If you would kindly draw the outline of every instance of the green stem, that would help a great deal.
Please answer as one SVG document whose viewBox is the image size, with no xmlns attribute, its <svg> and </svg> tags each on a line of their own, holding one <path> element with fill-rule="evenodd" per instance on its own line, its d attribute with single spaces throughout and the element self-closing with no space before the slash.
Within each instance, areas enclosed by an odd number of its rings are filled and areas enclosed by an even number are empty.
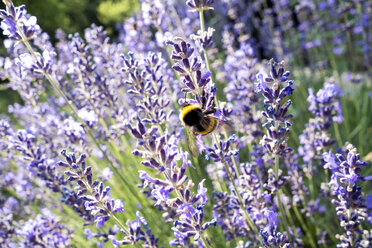
<svg viewBox="0 0 372 248">
<path fill-rule="evenodd" d="M 308 171 L 311 171 L 305 175 L 308 177 L 308 178 L 310 186 L 309 189 L 310 187 L 310 193 L 311 199 L 315 199 L 315 191 L 313 177 L 313 172 L 311 172 L 312 168 L 311 170 L 312 165 L 312 161 L 310 161 L 308 167 Z"/>
<path fill-rule="evenodd" d="M 203 6 L 201 5 L 199 8 L 200 27 L 201 32 L 201 36 L 204 37 L 205 29 L 205 23 Z M 214 83 L 215 81 L 213 72 L 211 68 L 210 62 L 207 51 L 208 50 L 204 49 L 204 56 L 207 68 L 207 69 L 212 75 L 212 82 Z M 238 164 L 234 155 L 231 156 L 234 166 L 236 173 L 239 181 L 240 173 L 240 172 L 238 168 Z M 215 96 L 215 102 L 217 106 L 217 108 L 220 108 L 220 105 L 217 96 Z M 224 136 L 226 140 L 228 136 L 228 135 L 225 129 Z"/>
<path fill-rule="evenodd" d="M 274 169 L 276 180 L 280 179 L 279 178 L 279 169 L 280 159 L 278 155 L 275 155 L 275 165 Z"/>
<path fill-rule="evenodd" d="M 292 229 L 292 232 L 293 230 L 295 236 L 297 237 L 298 236 L 298 232 L 297 232 L 295 224 L 293 220 L 294 219 L 290 217 L 289 219 L 288 217 L 289 223 L 290 221 L 290 225 Z M 284 208 L 287 216 L 291 216 L 289 207 L 286 207 Z"/>
<path fill-rule="evenodd" d="M 337 141 L 339 147 L 342 147 L 342 140 L 338 126 L 340 126 L 336 123 L 332 124 L 334 125 L 334 128 Z"/>
<path fill-rule="evenodd" d="M 308 240 L 310 243 L 311 247 L 315 248 L 316 246 L 308 228 L 307 227 L 301 215 L 298 210 L 297 206 L 294 204 L 293 203 L 293 208 L 296 216 L 298 220 L 299 220 L 302 227 L 306 236 L 307 236 Z"/>
<path fill-rule="evenodd" d="M 199 11 L 200 26 L 201 32 L 201 37 L 204 38 L 205 28 L 205 22 L 204 15 L 203 6 L 200 6 Z M 204 58 L 206 63 L 207 69 L 211 74 L 212 81 L 214 84 L 215 80 L 214 75 L 212 70 L 211 67 L 210 62 L 207 51 L 208 50 L 204 49 Z M 219 102 L 217 98 L 215 96 L 215 101 L 218 109 L 219 108 L 220 108 Z"/>
</svg>

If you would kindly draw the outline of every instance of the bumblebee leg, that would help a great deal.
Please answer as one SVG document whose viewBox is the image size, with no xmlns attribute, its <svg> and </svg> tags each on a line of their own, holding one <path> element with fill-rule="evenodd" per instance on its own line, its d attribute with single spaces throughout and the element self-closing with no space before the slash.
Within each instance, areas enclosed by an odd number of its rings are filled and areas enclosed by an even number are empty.
<svg viewBox="0 0 372 248">
<path fill-rule="evenodd" d="M 212 108 L 203 112 L 205 115 L 212 114 L 216 113 L 217 110 L 214 108 Z"/>
<path fill-rule="evenodd" d="M 197 134 L 201 131 L 195 126 L 192 126 L 190 129 L 194 136 L 195 135 L 199 135 Z"/>
</svg>

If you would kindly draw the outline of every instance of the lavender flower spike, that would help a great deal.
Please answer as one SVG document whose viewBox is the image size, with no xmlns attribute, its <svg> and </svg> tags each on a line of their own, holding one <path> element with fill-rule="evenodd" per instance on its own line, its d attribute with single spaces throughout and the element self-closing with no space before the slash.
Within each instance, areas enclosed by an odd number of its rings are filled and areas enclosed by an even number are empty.
<svg viewBox="0 0 372 248">
<path fill-rule="evenodd" d="M 2 0 L 6 5 L 6 10 L 0 10 L 0 18 L 4 20 L 1 23 L 1 29 L 3 30 L 3 34 L 13 40 L 17 41 L 21 41 L 25 39 L 29 40 L 33 38 L 40 30 L 40 28 L 37 24 L 37 18 L 34 16 L 30 16 L 28 15 L 24 5 L 17 7 L 14 6 L 11 0 Z M 21 29 L 23 33 L 20 33 L 17 28 L 17 25 Z"/>
<path fill-rule="evenodd" d="M 270 59 L 271 70 L 269 75 L 262 73 L 257 74 L 256 92 L 261 94 L 265 97 L 264 106 L 265 111 L 262 112 L 263 116 L 266 117 L 267 121 L 264 125 L 266 129 L 267 133 L 261 141 L 263 145 L 267 150 L 270 153 L 284 157 L 293 150 L 287 146 L 287 139 L 286 137 L 289 132 L 289 127 L 292 125 L 290 121 L 293 115 L 287 113 L 289 107 L 292 103 L 292 100 L 287 100 L 284 104 L 283 102 L 285 98 L 293 93 L 294 89 L 293 87 L 294 81 L 289 79 L 290 73 L 289 71 L 284 71 L 284 62 L 277 63 Z"/>
<path fill-rule="evenodd" d="M 260 235 L 262 238 L 262 244 L 264 247 L 271 248 L 281 247 L 282 248 L 288 248 L 290 247 L 290 243 L 288 243 L 288 239 L 285 235 L 280 232 L 277 232 L 276 230 L 278 226 L 279 222 L 279 220 L 276 213 L 270 210 L 267 210 L 264 215 L 268 222 L 268 225 L 264 228 L 260 230 Z"/>
<path fill-rule="evenodd" d="M 125 235 L 124 240 L 118 241 L 113 234 L 110 238 L 114 246 L 116 247 L 120 245 L 135 244 L 141 240 L 146 243 L 150 242 L 156 245 L 157 239 L 154 239 L 151 235 L 151 230 L 147 227 L 147 223 L 145 219 L 137 213 L 138 220 L 128 220 L 125 227 L 115 215 L 115 213 L 124 213 L 124 203 L 119 199 L 112 199 L 109 194 L 110 190 L 110 186 L 104 187 L 102 182 L 93 179 L 92 167 L 86 167 L 85 159 L 87 155 L 83 154 L 77 158 L 74 153 L 68 153 L 64 150 L 60 153 L 65 157 L 65 161 L 59 161 L 58 166 L 69 168 L 65 173 L 68 177 L 67 181 L 76 182 L 77 186 L 76 188 L 79 199 L 83 200 L 86 211 L 87 209 L 94 217 L 94 221 L 97 227 L 104 227 L 106 222 L 112 218 L 119 226 L 121 232 Z M 140 227 L 144 226 L 145 231 Z"/>
<path fill-rule="evenodd" d="M 348 152 L 346 157 L 341 153 L 336 154 L 337 162 L 333 159 L 335 158 L 328 153 L 324 153 L 324 159 L 328 168 L 332 169 L 332 175 L 330 184 L 333 195 L 338 198 L 331 201 L 336 207 L 337 215 L 340 220 L 341 227 L 345 229 L 346 233 L 341 235 L 337 234 L 336 236 L 342 243 L 336 247 L 361 247 L 363 230 L 361 225 L 368 217 L 366 202 L 362 191 L 361 182 L 372 179 L 369 177 L 363 177 L 360 173 L 362 168 L 368 165 L 368 163 L 361 160 L 360 155 L 354 147 L 350 144 L 346 147 Z"/>
</svg>

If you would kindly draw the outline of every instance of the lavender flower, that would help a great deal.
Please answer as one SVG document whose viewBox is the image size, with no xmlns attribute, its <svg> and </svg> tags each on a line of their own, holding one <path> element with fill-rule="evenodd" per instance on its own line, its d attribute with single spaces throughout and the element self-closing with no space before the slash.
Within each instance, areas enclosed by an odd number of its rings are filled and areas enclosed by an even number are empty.
<svg viewBox="0 0 372 248">
<path fill-rule="evenodd" d="M 172 52 L 172 59 L 177 62 L 171 67 L 183 78 L 183 82 L 185 85 L 187 87 L 182 89 L 183 92 L 188 93 L 189 92 L 196 96 L 196 101 L 203 105 L 200 94 L 202 93 L 200 89 L 202 89 L 210 82 L 211 78 L 211 72 L 206 72 L 203 74 L 201 70 L 203 66 L 199 57 L 194 55 L 194 49 L 191 44 L 181 39 L 179 43 L 169 42 L 167 44 L 173 45 L 174 49 Z M 213 102 L 215 91 L 212 87 L 212 94 L 210 98 L 208 94 L 205 98 L 208 99 L 205 108 L 208 109 Z"/>
<path fill-rule="evenodd" d="M 137 210 L 136 217 L 137 215 L 137 220 L 131 220 L 133 221 L 128 220 L 126 224 L 129 228 L 130 235 L 126 236 L 123 240 L 116 240 L 114 235 L 117 233 L 109 234 L 108 239 L 109 237 L 112 241 L 112 242 L 115 248 L 116 247 L 124 245 L 134 244 L 138 242 L 140 240 L 144 242 L 143 247 L 148 248 L 153 248 L 158 247 L 157 242 L 158 244 L 158 238 L 155 238 L 155 237 L 151 232 L 144 217 L 140 216 L 139 212 Z M 122 231 L 125 235 L 127 234 Z"/>
<path fill-rule="evenodd" d="M 241 170 L 237 188 L 238 192 L 241 196 L 247 211 L 254 225 L 261 229 L 260 235 L 265 235 L 261 233 L 269 224 L 269 220 L 263 217 L 267 211 L 272 212 L 275 208 L 272 204 L 271 198 L 279 187 L 275 186 L 269 187 L 270 181 L 265 184 L 262 183 L 255 169 L 251 164 L 246 163 L 240 165 Z M 251 245 L 258 246 L 260 242 L 251 230 L 252 226 L 245 221 L 244 210 L 242 210 L 236 193 L 229 195 L 225 192 L 215 192 L 214 200 L 218 203 L 214 205 L 214 215 L 217 220 L 217 223 L 223 228 L 226 239 L 229 240 L 236 239 L 240 237 L 248 237 L 249 243 Z M 272 192 L 265 190 L 265 187 L 269 188 Z"/>
<path fill-rule="evenodd" d="M 54 61 L 54 57 L 57 55 L 52 51 L 46 50 L 44 50 L 42 54 L 43 55 L 37 54 L 36 57 L 37 55 L 37 60 L 34 59 L 31 54 L 27 53 L 22 53 L 16 61 L 16 63 L 24 70 L 28 70 L 32 73 L 38 73 L 42 74 L 46 72 L 46 73 L 50 73 L 52 70 L 51 68 Z"/>
<path fill-rule="evenodd" d="M 362 181 L 371 180 L 369 177 L 365 177 L 360 174 L 362 168 L 368 165 L 368 163 L 360 160 L 360 154 L 358 154 L 356 149 L 350 143 L 347 147 L 348 152 L 346 159 L 343 154 L 336 154 L 337 162 L 333 160 L 331 156 L 325 156 L 324 158 L 326 163 L 336 163 L 338 166 L 331 166 L 332 170 L 332 176 L 329 184 L 333 194 L 338 199 L 333 199 L 332 202 L 336 206 L 337 216 L 340 220 L 341 227 L 345 229 L 346 233 L 341 235 L 335 235 L 341 242 L 337 247 L 354 247 L 359 245 L 361 241 L 363 232 L 361 224 L 368 216 L 367 209 L 360 184 Z"/>
<path fill-rule="evenodd" d="M 7 201 L 6 203 L 5 201 L 4 206 L 1 206 L 0 213 L 0 245 L 6 247 L 16 247 L 17 243 L 14 239 L 16 235 L 16 229 L 14 225 L 15 219 L 14 221 L 13 216 L 12 209 L 7 206 Z M 11 197 L 10 197 L 9 199 L 15 199 Z M 13 209 L 14 210 L 16 210 L 16 208 Z"/>
<path fill-rule="evenodd" d="M 322 130 L 328 128 L 330 122 L 334 121 L 341 124 L 343 120 L 342 115 L 342 111 L 340 107 L 340 103 L 335 100 L 343 96 L 343 94 L 339 87 L 331 80 L 326 82 L 324 88 L 317 92 L 316 96 L 314 96 L 313 90 L 309 88 L 309 96 L 307 100 L 310 104 L 308 110 L 312 112 L 319 119 L 323 118 L 325 123 L 319 123 L 318 128 Z"/>
<path fill-rule="evenodd" d="M 64 225 L 59 222 L 56 218 L 57 218 L 51 211 L 47 209 L 42 210 L 43 215 L 39 215 L 34 219 L 30 219 L 17 231 L 17 235 L 21 238 L 21 242 L 18 243 L 19 247 L 36 247 L 40 246 L 51 247 L 72 247 L 71 240 L 72 236 L 72 232 Z"/>
<path fill-rule="evenodd" d="M 285 235 L 280 232 L 276 232 L 277 226 L 278 228 L 279 221 L 277 218 L 277 214 L 272 211 L 268 211 L 265 213 L 265 217 L 268 221 L 268 225 L 264 228 L 260 230 L 260 235 L 262 238 L 262 245 L 266 247 L 281 247 L 286 248 L 290 247 L 290 243 L 288 243 L 288 239 Z"/>
<path fill-rule="evenodd" d="M 5 1 L 6 6 L 6 10 L 0 10 L 0 18 L 4 20 L 1 23 L 1 29 L 3 30 L 3 34 L 7 36 L 11 39 L 16 41 L 20 41 L 26 39 L 32 39 L 36 35 L 37 35 L 40 29 L 39 25 L 37 25 L 37 18 L 33 16 L 28 15 L 24 5 L 18 6 L 20 7 L 15 7 L 12 2 L 13 1 Z M 19 31 L 22 30 L 22 32 Z"/>
<path fill-rule="evenodd" d="M 234 104 L 233 105 L 231 113 L 227 116 L 234 125 L 234 129 L 238 132 L 244 134 L 244 136 L 240 137 L 243 143 L 252 143 L 263 136 L 261 119 L 261 113 L 256 110 L 260 99 L 255 92 L 255 84 L 254 84 L 256 72 L 255 67 L 257 60 L 254 56 L 252 47 L 248 44 L 242 43 L 240 48 L 237 50 L 230 46 L 227 49 L 227 57 L 224 66 L 223 71 L 219 73 L 218 78 L 223 79 L 227 81 L 227 85 L 224 89 L 228 101 Z"/>
<path fill-rule="evenodd" d="M 141 164 L 150 169 L 155 170 L 162 175 L 162 178 L 154 177 L 150 176 L 148 172 L 140 169 L 140 179 L 144 181 L 145 188 L 149 183 L 153 185 L 151 192 L 152 197 L 156 200 L 154 204 L 156 206 L 165 204 L 176 210 L 178 219 L 175 219 L 173 230 L 177 239 L 170 244 L 186 244 L 191 236 L 194 237 L 194 242 L 201 242 L 207 245 L 203 236 L 204 230 L 214 222 L 203 223 L 204 212 L 203 207 L 207 203 L 206 190 L 203 186 L 203 181 L 199 182 L 198 193 L 194 195 L 191 194 L 191 189 L 194 185 L 193 181 L 188 181 L 188 177 L 185 173 L 187 168 L 191 165 L 188 154 L 178 147 L 178 133 L 175 129 L 174 135 L 168 133 L 176 127 L 169 126 L 168 122 L 172 117 L 173 111 L 170 107 L 170 97 L 168 94 L 168 88 L 162 76 L 161 64 L 163 61 L 158 59 L 154 54 L 150 54 L 142 65 L 141 62 L 134 59 L 134 54 L 130 53 L 128 58 L 123 57 L 124 66 L 122 70 L 128 74 L 129 78 L 125 83 L 130 87 L 128 93 L 134 96 L 134 103 L 137 107 L 137 118 L 133 121 L 137 124 L 131 124 L 127 126 L 133 136 L 137 141 L 138 145 L 138 149 L 134 150 L 133 154 L 144 159 Z M 182 166 L 177 165 L 177 161 L 182 161 Z M 172 192 L 176 193 L 176 198 L 172 197 Z M 166 124 L 165 129 L 160 124 Z M 198 225 L 191 224 L 189 223 L 198 223 Z"/>
<path fill-rule="evenodd" d="M 191 0 L 185 1 L 141 0 L 141 10 L 118 26 L 120 43 L 111 40 L 104 28 L 93 25 L 80 34 L 67 35 L 61 31 L 57 32 L 55 46 L 37 24 L 37 18 L 26 13 L 25 6 L 15 7 L 11 0 L 3 0 L 6 10 L 0 10 L 1 27 L 5 36 L 4 47 L 8 53 L 7 57 L 0 57 L 0 79 L 7 83 L 5 87 L 18 91 L 23 103 L 10 105 L 7 110 L 12 117 L 0 116 L 0 247 L 60 246 L 68 247 L 79 241 L 59 219 L 57 213 L 68 206 L 82 218 L 72 224 L 93 225 L 83 233 L 100 248 L 110 240 L 116 248 L 123 245 L 157 247 L 169 242 L 168 246 L 191 247 L 221 246 L 225 239 L 229 242 L 224 246 L 251 247 L 272 247 L 331 246 L 337 243 L 334 233 L 336 227 L 329 225 L 319 227 L 316 222 L 320 212 L 331 215 L 332 211 L 324 211 L 331 196 L 344 233 L 336 236 L 340 241 L 339 247 L 369 247 L 372 242 L 372 232 L 364 229 L 371 220 L 369 195 L 365 200 L 360 183 L 371 180 L 371 176 L 361 176 L 361 168 L 366 165 L 351 146 L 347 156 L 341 151 L 335 155 L 327 149 L 335 142 L 327 132 L 332 125 L 344 121 L 339 100 L 342 94 L 334 82 L 329 79 L 318 93 L 309 90 L 309 109 L 314 115 L 300 137 L 298 156 L 287 143 L 293 116 L 287 113 L 292 102 L 287 99 L 296 87 L 281 63 L 270 62 L 271 71 L 254 76 L 260 65 L 257 58 L 270 56 L 287 60 L 299 66 L 295 71 L 317 77 L 319 70 L 332 66 L 333 71 L 340 72 L 338 59 L 352 66 L 349 81 L 362 85 L 368 76 L 364 73 L 371 63 L 371 4 L 366 1 L 287 1 Z M 196 136 L 197 144 L 204 156 L 192 159 L 182 147 L 182 126 L 175 113 L 177 105 L 186 102 L 198 105 L 223 123 L 232 122 L 236 135 L 224 129 L 223 139 L 217 128 L 210 136 Z M 319 164 L 333 173 L 330 184 L 321 183 L 320 190 L 329 198 L 317 199 L 314 195 L 313 175 Z M 63 152 L 64 160 L 57 163 L 58 153 L 64 146 L 78 154 L 88 154 L 90 166 L 85 166 L 86 156 Z M 204 11 L 216 10 L 205 18 L 215 27 L 206 29 Z M 125 170 L 124 189 L 116 180 Z M 258 93 L 264 96 L 264 112 L 257 110 L 261 100 Z M 114 197 L 128 195 L 124 214 L 124 203 Z M 46 78 L 57 91 L 51 93 L 45 84 Z M 214 202 L 210 202 L 209 185 L 213 185 Z M 56 215 L 44 210 L 39 215 L 35 209 L 53 209 Z M 69 227 L 75 219 L 65 218 Z M 163 236 L 158 240 L 151 230 Z M 94 170 L 101 181 L 93 179 Z M 222 95 L 216 86 L 225 88 Z M 141 210 L 134 216 L 134 208 Z M 103 186 L 107 179 L 110 187 Z M 134 219 L 125 218 L 133 213 Z M 153 216 L 156 207 L 160 212 Z M 296 213 L 296 218 L 286 215 Z M 226 96 L 228 103 L 221 101 Z"/>
<path fill-rule="evenodd" d="M 296 154 L 285 160 L 285 165 L 286 163 L 288 174 L 288 178 L 290 182 L 291 191 L 292 195 L 292 200 L 295 205 L 299 205 L 304 203 L 306 202 L 306 198 L 309 194 L 308 189 L 305 184 L 302 171 L 300 165 L 299 167 L 298 155 Z"/>
<path fill-rule="evenodd" d="M 315 97 L 312 89 L 309 89 L 309 96 L 307 99 L 310 104 L 308 109 L 315 115 L 315 119 L 310 119 L 308 124 L 306 124 L 305 129 L 300 136 L 300 140 L 299 155 L 303 157 L 304 162 L 307 164 L 306 173 L 312 173 L 312 171 L 315 167 L 310 165 L 313 164 L 315 159 L 321 159 L 321 153 L 335 142 L 330 136 L 328 130 L 334 122 L 341 123 L 343 120 L 341 105 L 337 99 L 341 97 L 343 94 L 337 85 L 331 81 L 327 81 L 323 89 L 319 90 Z"/>
<path fill-rule="evenodd" d="M 288 109 L 292 102 L 290 99 L 286 103 L 282 103 L 285 98 L 293 93 L 294 90 L 293 85 L 294 81 L 289 79 L 290 71 L 284 71 L 284 61 L 278 64 L 272 60 L 270 62 L 271 67 L 270 76 L 263 73 L 257 74 L 256 92 L 261 94 L 265 97 L 264 106 L 265 111 L 261 114 L 268 120 L 264 125 L 266 129 L 267 133 L 262 140 L 262 144 L 267 150 L 267 151 L 276 155 L 284 157 L 294 149 L 287 146 L 287 139 L 286 137 L 289 132 L 291 124 L 290 119 L 294 116 L 291 114 L 287 114 Z"/>
<path fill-rule="evenodd" d="M 207 227 L 214 223 L 213 221 L 202 224 L 204 214 L 203 207 L 208 201 L 206 194 L 206 189 L 203 185 L 204 180 L 199 183 L 198 188 L 198 193 L 194 195 L 191 194 L 191 188 L 195 185 L 185 174 L 187 167 L 191 165 L 187 154 L 178 148 L 178 143 L 174 136 L 167 135 L 156 137 L 158 129 L 154 127 L 150 129 L 147 129 L 139 119 L 137 128 L 131 127 L 133 135 L 139 139 L 139 143 L 144 150 L 136 150 L 132 153 L 145 159 L 141 163 L 148 168 L 156 170 L 163 175 L 163 179 L 151 177 L 146 171 L 139 171 L 140 177 L 146 184 L 151 183 L 154 187 L 151 192 L 152 196 L 156 199 L 155 206 L 165 203 L 170 207 L 176 209 L 179 220 L 175 220 L 173 230 L 177 239 L 170 244 L 186 244 L 186 239 L 193 236 L 195 241 L 197 242 Z M 182 167 L 177 167 L 177 160 L 182 160 Z M 177 193 L 177 197 L 173 198 L 170 193 L 174 191 Z"/>
<path fill-rule="evenodd" d="M 287 176 L 282 176 L 281 170 L 276 176 L 274 170 L 270 168 L 267 172 L 268 172 L 267 184 L 266 182 L 263 186 L 263 187 L 271 192 L 272 194 L 276 192 L 283 187 L 283 186 L 287 181 L 288 183 L 289 177 Z"/>
<path fill-rule="evenodd" d="M 95 220 L 97 227 L 103 227 L 105 222 L 109 220 L 111 213 L 120 212 L 124 212 L 123 204 L 120 200 L 116 200 L 110 199 L 109 195 L 110 187 L 103 188 L 103 183 L 98 181 L 93 182 L 92 167 L 85 167 L 85 161 L 86 155 L 82 154 L 77 160 L 74 154 L 67 154 L 64 149 L 61 153 L 65 158 L 66 162 L 60 160 L 57 165 L 69 168 L 65 173 L 68 177 L 67 181 L 76 182 L 79 187 L 77 188 L 78 192 L 78 197 L 85 201 L 85 208 L 90 211 L 95 216 Z"/>
<path fill-rule="evenodd" d="M 241 236 L 248 236 L 249 230 L 254 230 L 258 235 L 258 230 L 249 213 L 249 207 L 245 205 L 244 199 L 241 193 L 245 190 L 239 190 L 241 185 L 239 165 L 237 144 L 239 139 L 235 136 L 233 136 L 224 140 L 218 140 L 217 136 L 214 135 L 214 145 L 208 146 L 201 144 L 202 150 L 205 150 L 207 159 L 211 158 L 217 165 L 220 163 L 224 165 L 224 170 L 225 180 L 230 189 L 232 195 L 231 198 L 235 203 L 236 210 L 233 221 L 230 220 L 231 225 L 238 225 L 241 227 L 231 227 L 231 230 L 238 230 L 242 231 Z M 202 78 L 200 69 L 201 63 L 196 71 L 190 64 L 191 56 L 193 52 L 191 45 L 182 40 L 180 44 L 170 43 L 174 45 L 174 50 L 172 53 L 172 58 L 176 61 L 182 61 L 182 63 L 176 63 L 173 67 L 183 79 L 187 88 L 182 91 L 186 92 L 190 92 L 195 99 L 187 100 L 198 103 L 207 110 L 215 107 L 213 106 L 216 90 L 212 82 L 205 82 L 205 85 L 199 83 L 199 78 Z M 229 113 L 229 110 L 224 109 L 220 118 L 224 120 L 223 113 Z M 199 59 L 197 56 L 193 57 L 194 64 L 196 64 Z M 256 243 L 257 239 L 253 237 L 252 238 L 251 242 Z M 215 215 L 219 220 L 225 217 Z M 225 222 L 219 221 L 221 225 L 225 226 Z M 203 75 L 212 76 L 208 72 Z M 226 210 L 221 209 L 222 214 L 226 212 Z M 231 238 L 229 234 L 227 234 L 227 238 Z M 225 204 L 220 207 L 225 207 Z"/>
<path fill-rule="evenodd" d="M 86 156 L 84 153 L 77 159 L 73 153 L 67 154 L 65 150 L 60 153 L 65 157 L 66 161 L 59 161 L 57 165 L 68 168 L 68 169 L 65 173 L 68 177 L 67 181 L 76 182 L 77 186 L 77 194 L 78 198 L 84 201 L 84 206 L 94 217 L 94 221 L 97 227 L 103 227 L 107 221 L 111 218 L 121 227 L 120 231 L 124 233 L 125 237 L 124 241 L 117 241 L 113 235 L 109 237 L 114 245 L 115 246 L 121 245 L 134 244 L 141 240 L 148 242 L 145 236 L 147 235 L 151 236 L 150 232 L 141 232 L 141 226 L 140 222 L 147 224 L 143 217 L 138 216 L 139 221 L 128 221 L 126 228 L 115 215 L 115 213 L 124 213 L 124 203 L 119 199 L 114 200 L 109 196 L 110 187 L 103 188 L 103 183 L 93 179 L 92 168 L 85 166 L 85 160 Z M 156 244 L 156 240 L 152 241 Z"/>
</svg>

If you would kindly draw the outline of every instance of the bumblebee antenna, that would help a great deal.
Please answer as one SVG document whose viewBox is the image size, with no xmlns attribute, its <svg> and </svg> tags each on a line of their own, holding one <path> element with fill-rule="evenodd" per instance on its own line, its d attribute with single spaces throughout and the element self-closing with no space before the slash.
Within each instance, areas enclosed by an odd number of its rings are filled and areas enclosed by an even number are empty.
<svg viewBox="0 0 372 248">
<path fill-rule="evenodd" d="M 186 96 L 187 98 L 187 92 L 185 92 L 184 95 L 184 103 L 186 103 L 186 98 L 187 100 Z"/>
</svg>

